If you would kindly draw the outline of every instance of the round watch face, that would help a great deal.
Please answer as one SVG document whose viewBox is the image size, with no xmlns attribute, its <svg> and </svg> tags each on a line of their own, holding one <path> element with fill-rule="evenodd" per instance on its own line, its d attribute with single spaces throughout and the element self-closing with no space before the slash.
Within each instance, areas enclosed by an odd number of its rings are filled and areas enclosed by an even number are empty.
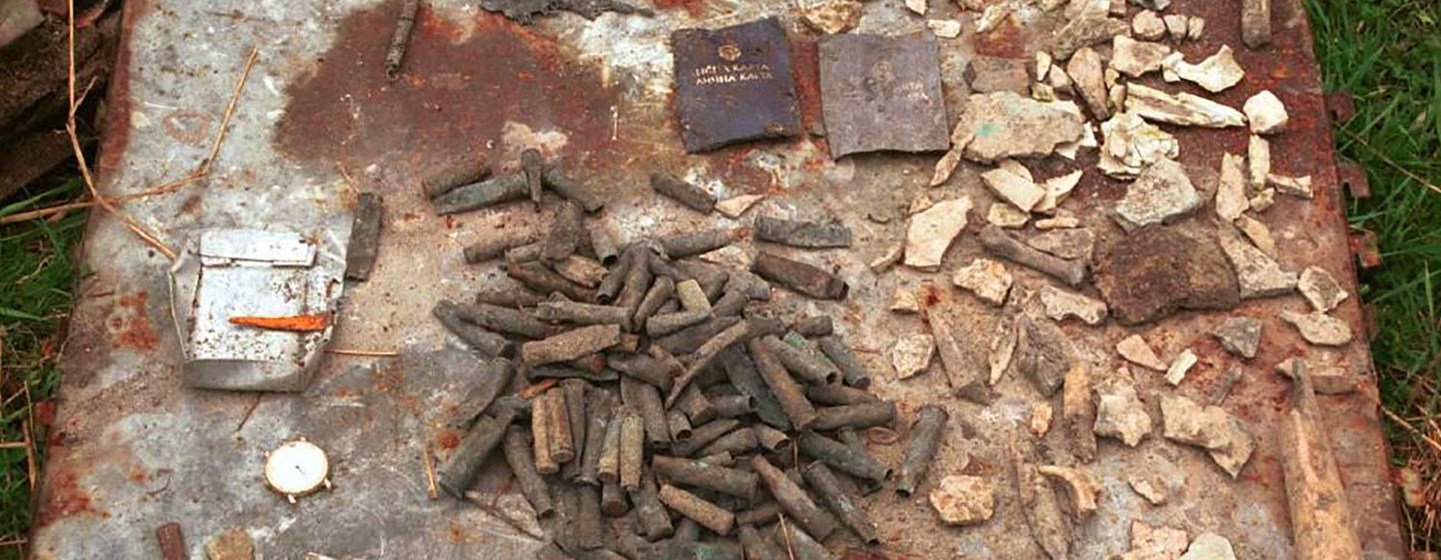
<svg viewBox="0 0 1441 560">
<path fill-rule="evenodd" d="M 285 443 L 270 453 L 265 462 L 265 476 L 267 484 L 277 492 L 292 496 L 301 496 L 312 492 L 325 485 L 329 468 L 328 457 L 319 447 L 309 442 L 301 440 Z"/>
</svg>

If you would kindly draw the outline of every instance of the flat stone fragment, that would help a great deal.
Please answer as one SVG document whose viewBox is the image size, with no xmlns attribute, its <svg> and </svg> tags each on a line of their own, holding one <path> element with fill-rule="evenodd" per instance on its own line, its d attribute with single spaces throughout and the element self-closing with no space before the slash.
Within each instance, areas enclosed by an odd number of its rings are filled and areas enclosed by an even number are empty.
<svg viewBox="0 0 1441 560">
<path fill-rule="evenodd" d="M 1249 123 L 1251 132 L 1255 134 L 1274 134 L 1284 131 L 1289 121 L 1289 116 L 1284 104 L 1270 90 L 1265 90 L 1249 98 L 1243 105 L 1243 111 Z"/>
<path fill-rule="evenodd" d="M 1174 40 L 1183 40 L 1187 37 L 1189 30 L 1189 20 L 1185 15 L 1175 14 L 1170 14 L 1163 17 L 1163 21 L 1166 27 L 1168 35 Z"/>
<path fill-rule="evenodd" d="M 1316 266 L 1310 266 L 1301 273 L 1298 283 L 1298 289 L 1311 305 L 1315 311 L 1324 313 L 1330 311 L 1349 298 L 1349 294 L 1330 273 Z"/>
<path fill-rule="evenodd" d="M 726 217 L 734 219 L 738 218 L 759 202 L 765 198 L 765 195 L 741 195 L 718 201 L 715 206 L 716 210 Z"/>
<path fill-rule="evenodd" d="M 254 556 L 254 544 L 253 540 L 247 531 L 241 528 L 233 528 L 206 540 L 205 547 L 207 557 L 211 560 L 252 560 Z"/>
<path fill-rule="evenodd" d="M 1015 3 L 1008 1 L 992 2 L 985 7 L 980 16 L 975 19 L 975 31 L 977 35 L 986 33 L 997 27 L 1004 21 L 1009 18 L 1015 9 Z"/>
<path fill-rule="evenodd" d="M 1253 436 L 1247 431 L 1242 423 L 1217 406 L 1203 406 L 1185 397 L 1162 395 L 1161 408 L 1164 435 L 1167 439 L 1180 443 L 1206 449 L 1214 462 L 1234 478 L 1237 477 L 1254 450 L 1255 445 Z"/>
<path fill-rule="evenodd" d="M 1082 228 L 1073 228 L 1042 233 L 1029 238 L 1026 243 L 1032 247 L 1059 257 L 1067 259 L 1080 259 L 1089 261 L 1092 257 L 1095 245 L 1095 234 L 1090 229 Z"/>
<path fill-rule="evenodd" d="M 1110 67 L 1121 73 L 1136 79 L 1150 72 L 1161 70 L 1163 61 L 1172 53 L 1170 47 L 1164 44 L 1146 41 L 1138 41 L 1125 35 L 1117 35 L 1113 40 Z"/>
<path fill-rule="evenodd" d="M 1250 208 L 1249 200 L 1247 196 L 1247 185 L 1243 157 L 1225 152 L 1222 159 L 1215 203 L 1216 212 L 1223 220 L 1231 222 L 1242 216 L 1244 212 Z"/>
<path fill-rule="evenodd" d="M 808 26 L 817 31 L 827 35 L 832 35 L 846 32 L 855 28 L 858 24 L 864 8 L 863 4 L 857 0 L 828 0 L 802 10 L 801 19 Z"/>
<path fill-rule="evenodd" d="M 1243 0 L 1241 19 L 1242 38 L 1245 45 L 1253 49 L 1259 48 L 1270 42 L 1272 31 L 1272 25 L 1271 0 Z"/>
<path fill-rule="evenodd" d="M 1113 316 L 1122 324 L 1139 324 L 1167 316 L 1180 309 L 1230 309 L 1240 304 L 1238 281 L 1227 259 L 1216 243 L 1205 234 L 1176 228 L 1152 226 L 1138 230 L 1123 238 L 1098 248 L 1094 266 L 1096 283 Z"/>
<path fill-rule="evenodd" d="M 889 310 L 893 312 L 911 314 L 920 312 L 920 304 L 916 296 L 915 291 L 906 287 L 898 287 L 894 292 L 891 299 Z"/>
<path fill-rule="evenodd" d="M 993 386 L 1000 381 L 1006 370 L 1010 367 L 1018 341 L 1017 330 L 1013 324 L 1003 324 L 998 327 L 995 335 L 990 344 L 990 352 L 987 359 L 989 371 L 988 383 Z"/>
<path fill-rule="evenodd" d="M 1208 532 L 1198 535 L 1184 554 L 1180 556 L 1178 560 L 1236 560 L 1236 556 L 1229 540 L 1215 533 Z"/>
<path fill-rule="evenodd" d="M 1163 38 L 1166 33 L 1166 27 L 1163 20 L 1156 12 L 1149 10 L 1141 10 L 1132 20 L 1132 30 L 1136 37 L 1142 40 L 1149 41 L 1155 41 Z"/>
<path fill-rule="evenodd" d="M 1046 231 L 1061 229 L 1072 229 L 1080 226 L 1079 218 L 1062 210 L 1054 217 L 1037 220 L 1034 225 L 1037 230 Z"/>
<path fill-rule="evenodd" d="M 1174 218 L 1188 213 L 1200 206 L 1202 201 L 1185 170 L 1178 162 L 1163 158 L 1144 170 L 1130 186 L 1126 194 L 1116 205 L 1115 210 L 1118 223 L 1128 232 L 1148 225 L 1164 223 Z"/>
<path fill-rule="evenodd" d="M 993 225 L 1004 228 L 1015 229 L 1023 227 L 1030 220 L 1030 214 L 1016 208 L 1011 204 L 1000 202 L 995 202 L 989 208 L 987 214 L 987 222 Z"/>
<path fill-rule="evenodd" d="M 1183 530 L 1166 527 L 1154 527 L 1139 521 L 1133 521 L 1131 527 L 1131 550 L 1119 556 L 1117 560 L 1176 560 L 1187 548 L 1188 534 Z"/>
<path fill-rule="evenodd" d="M 1268 227 L 1263 223 L 1247 215 L 1243 215 L 1234 221 L 1236 226 L 1254 246 L 1269 257 L 1278 258 L 1279 254 L 1273 237 Z"/>
<path fill-rule="evenodd" d="M 1168 499 L 1168 496 L 1159 480 L 1145 477 L 1138 474 L 1133 473 L 1127 476 L 1127 482 L 1131 489 L 1154 506 L 1165 505 Z"/>
<path fill-rule="evenodd" d="M 1058 321 L 1063 321 L 1068 318 L 1075 317 L 1088 325 L 1095 326 L 1104 321 L 1107 315 L 1107 309 L 1104 302 L 1076 293 L 1066 291 L 1048 284 L 1042 287 L 1039 292 L 1039 296 L 1048 316 L 1052 319 Z"/>
<path fill-rule="evenodd" d="M 1219 244 L 1232 266 L 1239 284 L 1241 299 L 1249 299 L 1271 297 L 1290 293 L 1295 289 L 1298 281 L 1297 274 L 1283 269 L 1279 263 L 1241 237 L 1234 228 L 1223 225 L 1218 236 Z"/>
<path fill-rule="evenodd" d="M 997 168 L 982 174 L 981 177 L 985 185 L 995 194 L 1002 199 L 1012 204 L 1022 211 L 1029 212 L 1045 197 L 1046 191 L 1029 178 L 1021 176 L 1006 168 Z"/>
<path fill-rule="evenodd" d="M 1025 93 L 1031 81 L 1027 68 L 1031 62 L 1026 59 L 1007 58 L 986 56 L 975 56 L 970 62 L 963 74 L 973 93 L 990 93 L 1004 91 Z"/>
<path fill-rule="evenodd" d="M 1040 184 L 1045 193 L 1042 199 L 1032 210 L 1039 213 L 1053 213 L 1058 207 L 1078 185 L 1084 173 L 1081 169 L 1069 173 L 1050 178 Z"/>
<path fill-rule="evenodd" d="M 952 526 L 967 526 L 979 524 L 989 520 L 994 515 L 995 497 L 995 486 L 989 479 L 975 476 L 951 475 L 943 478 L 937 487 L 929 496 L 930 502 L 944 524 Z"/>
<path fill-rule="evenodd" d="M 1222 45 L 1217 53 L 1196 64 L 1189 64 L 1178 56 L 1166 60 L 1166 70 L 1179 78 L 1196 84 L 1210 92 L 1217 93 L 1226 90 L 1240 82 L 1245 76 L 1244 70 L 1235 59 L 1233 51 L 1229 46 Z"/>
<path fill-rule="evenodd" d="M 1271 165 L 1271 153 L 1269 141 L 1257 135 L 1251 135 L 1248 143 L 1247 150 L 1248 179 L 1250 186 L 1254 189 L 1264 188 L 1270 175 Z"/>
<path fill-rule="evenodd" d="M 1045 156 L 1055 151 L 1058 145 L 1079 140 L 1084 135 L 1084 118 L 1068 110 L 1059 102 L 1048 103 L 1037 101 L 1013 92 L 1002 91 L 993 93 L 971 95 L 951 137 L 971 139 L 963 146 L 958 145 L 952 148 L 961 151 L 965 158 L 980 162 L 993 162 L 1008 158 Z"/>
<path fill-rule="evenodd" d="M 1104 141 L 1098 166 L 1107 175 L 1119 178 L 1133 178 L 1147 167 L 1163 159 L 1176 159 L 1180 153 L 1180 145 L 1176 138 L 1159 127 L 1147 122 L 1137 114 L 1122 112 L 1100 124 Z"/>
<path fill-rule="evenodd" d="M 923 16 L 927 13 L 928 7 L 928 0 L 905 0 L 905 4 L 908 9 L 917 14 Z"/>
<path fill-rule="evenodd" d="M 1272 188 L 1265 188 L 1253 195 L 1250 199 L 1250 207 L 1256 212 L 1263 212 L 1274 204 L 1275 199 L 1276 189 Z"/>
<path fill-rule="evenodd" d="M 1054 417 L 1054 407 L 1048 402 L 1042 401 L 1032 406 L 1028 426 L 1029 430 L 1038 438 L 1042 438 L 1048 433 L 1051 428 Z"/>
<path fill-rule="evenodd" d="M 898 243 L 893 246 L 884 254 L 869 263 L 868 266 L 872 271 L 878 274 L 887 271 L 901 261 L 903 256 L 905 247 L 904 243 Z"/>
<path fill-rule="evenodd" d="M 1040 393 L 1047 398 L 1053 395 L 1060 389 L 1072 364 L 1070 344 L 1064 333 L 1055 325 L 1049 322 L 1031 320 L 1024 315 L 1017 319 L 1017 344 L 1015 356 L 1021 372 L 1029 378 Z"/>
<path fill-rule="evenodd" d="M 1241 112 L 1222 104 L 1184 92 L 1174 95 L 1134 83 L 1128 84 L 1125 102 L 1125 111 L 1134 112 L 1148 120 L 1184 126 L 1194 126 L 1210 128 L 1240 127 L 1245 125 L 1245 117 Z"/>
<path fill-rule="evenodd" d="M 927 26 L 938 38 L 953 39 L 959 37 L 962 31 L 962 25 L 960 21 L 951 19 L 932 19 L 927 21 Z"/>
<path fill-rule="evenodd" d="M 1107 87 L 1104 77 L 1104 65 L 1100 55 L 1093 49 L 1086 47 L 1077 50 L 1067 63 L 1064 73 L 1092 114 L 1098 119 L 1108 119 L 1112 113 L 1108 102 Z M 1053 72 L 1061 70 L 1056 67 Z"/>
<path fill-rule="evenodd" d="M 1109 6 L 1105 3 L 1085 2 L 1080 12 L 1072 15 L 1068 23 L 1056 32 L 1053 41 L 1053 54 L 1059 59 L 1067 59 L 1080 48 L 1104 41 L 1118 35 L 1125 35 L 1130 29 L 1129 23 L 1121 19 L 1113 19 L 1109 17 Z"/>
<path fill-rule="evenodd" d="M 951 147 L 946 110 L 940 80 L 939 43 L 933 35 L 886 36 L 851 33 L 824 36 L 819 42 L 819 69 L 823 117 L 832 158 L 838 159 L 849 154 L 878 151 L 925 152 L 945 151 Z"/>
<path fill-rule="evenodd" d="M 1168 367 L 1145 340 L 1139 335 L 1132 335 L 1118 342 L 1116 348 L 1117 352 L 1127 361 L 1156 371 L 1166 371 Z"/>
<path fill-rule="evenodd" d="M 1166 374 L 1166 381 L 1173 386 L 1178 386 L 1186 377 L 1190 369 L 1198 363 L 1198 358 L 1193 351 L 1188 348 L 1180 353 L 1173 361 L 1167 369 Z"/>
<path fill-rule="evenodd" d="M 944 255 L 954 240 L 966 226 L 968 214 L 972 207 L 971 197 L 963 195 L 959 198 L 940 202 L 930 208 L 911 217 L 908 229 L 904 260 L 906 265 L 920 270 L 934 271 L 939 269 Z"/>
<path fill-rule="evenodd" d="M 1246 358 L 1254 358 L 1260 342 L 1263 324 L 1261 320 L 1249 317 L 1231 317 L 1211 331 L 1225 349 L 1233 354 Z"/>
<path fill-rule="evenodd" d="M 1206 21 L 1203 17 L 1197 16 L 1190 16 L 1188 22 L 1187 39 L 1194 41 L 1201 39 L 1205 29 Z"/>
<path fill-rule="evenodd" d="M 974 260 L 969 264 L 957 270 L 952 279 L 955 286 L 971 292 L 977 297 L 986 302 L 998 306 L 1003 305 L 1014 281 L 1012 275 L 1002 263 L 991 259 L 979 258 Z"/>
<path fill-rule="evenodd" d="M 1096 419 L 1091 431 L 1098 436 L 1115 438 L 1131 448 L 1137 445 L 1152 431 L 1152 420 L 1143 402 L 1139 399 L 1133 384 L 1128 379 L 1111 379 L 1097 385 L 1097 408 Z"/>
<path fill-rule="evenodd" d="M 1034 65 L 1035 77 L 1036 81 L 1045 81 L 1054 63 L 1054 58 L 1047 52 L 1039 49 L 1035 54 Z"/>
<path fill-rule="evenodd" d="M 1044 465 L 1036 469 L 1040 474 L 1060 481 L 1071 501 L 1070 510 L 1078 522 L 1086 520 L 1098 509 L 1098 500 L 1102 493 L 1102 486 L 1095 476 L 1081 468 Z"/>
<path fill-rule="evenodd" d="M 914 334 L 898 338 L 892 348 L 892 364 L 897 373 L 898 379 L 907 379 L 925 371 L 929 366 L 936 349 L 934 338 L 928 334 Z"/>
<path fill-rule="evenodd" d="M 1312 176 L 1292 177 L 1284 176 L 1271 173 L 1266 176 L 1266 183 L 1274 187 L 1278 193 L 1305 199 L 1313 199 Z"/>
<path fill-rule="evenodd" d="M 1319 394 L 1336 395 L 1352 393 L 1358 389 L 1361 379 L 1360 375 L 1343 366 L 1330 364 L 1317 365 L 1308 363 L 1306 367 L 1306 372 L 1312 383 L 1314 390 Z M 1280 375 L 1289 379 L 1293 379 L 1296 357 L 1291 357 L 1275 365 L 1275 372 Z"/>
<path fill-rule="evenodd" d="M 1321 312 L 1300 313 L 1284 309 L 1280 314 L 1281 319 L 1295 327 L 1304 339 L 1313 344 L 1327 346 L 1343 346 L 1351 342 L 1353 335 L 1351 328 L 1344 321 Z"/>
</svg>

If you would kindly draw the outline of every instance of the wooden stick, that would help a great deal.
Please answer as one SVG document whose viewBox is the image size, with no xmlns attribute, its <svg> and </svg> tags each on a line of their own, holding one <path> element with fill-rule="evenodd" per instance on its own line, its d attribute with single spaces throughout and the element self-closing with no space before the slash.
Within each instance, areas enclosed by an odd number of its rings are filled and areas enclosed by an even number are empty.
<svg viewBox="0 0 1441 560">
<path fill-rule="evenodd" d="M 429 500 L 437 500 L 439 497 L 439 491 L 438 487 L 429 445 L 423 445 L 422 456 L 427 485 L 427 494 Z"/>
<path fill-rule="evenodd" d="M 233 89 L 231 98 L 223 115 L 221 123 L 209 154 L 192 175 L 197 178 L 208 175 L 210 167 L 216 158 L 227 133 L 230 122 L 235 108 L 257 58 L 259 50 L 258 46 L 253 46 L 248 56 L 242 72 Z"/>
<path fill-rule="evenodd" d="M 177 256 L 176 252 L 166 244 L 116 207 L 108 200 L 100 196 L 95 186 L 92 174 L 84 155 L 77 133 L 76 116 L 78 107 L 75 89 L 75 35 L 74 0 L 68 0 L 68 85 L 67 89 L 69 104 L 66 125 L 66 130 L 84 182 L 90 194 L 100 206 L 113 216 L 122 221 L 124 225 L 143 240 L 173 261 Z"/>
</svg>

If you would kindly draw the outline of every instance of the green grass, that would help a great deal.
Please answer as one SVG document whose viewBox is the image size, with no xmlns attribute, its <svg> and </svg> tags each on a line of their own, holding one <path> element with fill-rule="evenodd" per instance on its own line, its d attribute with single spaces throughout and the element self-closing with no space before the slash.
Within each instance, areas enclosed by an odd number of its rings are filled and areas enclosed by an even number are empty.
<svg viewBox="0 0 1441 560">
<path fill-rule="evenodd" d="M 1362 297 L 1374 306 L 1380 331 L 1372 346 L 1381 384 L 1382 405 L 1422 430 L 1428 430 L 1425 418 L 1435 418 L 1441 410 L 1441 381 L 1438 377 L 1441 335 L 1433 286 L 1441 281 L 1441 193 L 1434 190 L 1441 182 L 1441 4 L 1434 0 L 1374 0 L 1368 1 L 1306 0 L 1316 38 L 1316 48 L 1328 91 L 1349 91 L 1355 98 L 1358 114 L 1337 133 L 1337 150 L 1365 166 L 1374 197 L 1350 205 L 1352 226 L 1376 231 L 1385 263 L 1377 270 L 1362 272 Z M 1399 424 L 1391 423 L 1387 426 L 1398 466 L 1408 466 L 1435 480 L 1441 476 L 1441 455 Z M 1429 514 L 1422 508 L 1409 508 L 1407 514 L 1415 550 L 1441 551 L 1441 527 L 1436 527 L 1441 489 L 1434 489 Z M 1430 428 L 1433 439 L 1441 437 L 1441 429 Z"/>
<path fill-rule="evenodd" d="M 32 416 L 31 404 L 51 395 L 57 380 L 56 362 L 61 344 L 62 326 L 70 310 L 76 270 L 70 254 L 82 235 L 84 213 L 75 213 L 53 222 L 37 221 L 0 227 L 0 308 L 0 340 L 4 347 L 0 354 L 0 426 L 0 442 L 24 441 L 23 427 Z M 24 449 L 0 449 L 0 542 L 13 542 L 27 536 L 31 521 L 30 473 Z M 0 217 L 73 198 L 81 189 L 77 178 L 33 197 L 0 206 Z M 18 558 L 20 550 L 16 545 L 0 546 L 0 558 Z"/>
</svg>

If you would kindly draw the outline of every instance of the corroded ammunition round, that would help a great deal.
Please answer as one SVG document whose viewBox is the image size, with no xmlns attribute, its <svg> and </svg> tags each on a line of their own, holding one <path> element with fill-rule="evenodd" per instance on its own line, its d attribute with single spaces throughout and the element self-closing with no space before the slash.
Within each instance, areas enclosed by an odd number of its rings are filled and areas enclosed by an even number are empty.
<svg viewBox="0 0 1441 560">
<path fill-rule="evenodd" d="M 879 398 L 865 390 L 836 383 L 822 385 L 808 385 L 805 389 L 805 394 L 813 403 L 825 405 L 844 405 L 859 404 L 878 401 Z"/>
<path fill-rule="evenodd" d="M 757 216 L 755 220 L 756 239 L 777 244 L 805 248 L 834 248 L 849 247 L 852 242 L 851 230 L 839 222 L 823 222 L 803 220 L 793 220 L 769 216 Z"/>
<path fill-rule="evenodd" d="M 752 427 L 739 427 L 714 440 L 694 453 L 701 456 L 705 456 L 722 453 L 730 453 L 734 455 L 744 454 L 758 448 L 760 443 Z"/>
<path fill-rule="evenodd" d="M 844 381 L 847 385 L 867 390 L 871 383 L 870 375 L 848 346 L 838 336 L 826 336 L 819 339 L 817 343 L 822 353 L 841 370 Z"/>
<path fill-rule="evenodd" d="M 929 467 L 940 444 L 941 437 L 949 417 L 948 413 L 941 407 L 934 405 L 926 405 L 919 411 L 919 418 L 913 427 L 905 458 L 898 474 L 897 493 L 903 496 L 910 496 L 919 485 Z"/>
<path fill-rule="evenodd" d="M 817 419 L 817 412 L 803 393 L 800 387 L 776 357 L 758 340 L 752 339 L 747 345 L 758 372 L 772 392 L 795 429 L 800 430 L 810 429 Z"/>
<path fill-rule="evenodd" d="M 619 456 L 619 484 L 628 491 L 639 488 L 641 475 L 644 463 L 645 429 L 640 415 L 627 407 L 622 415 Z"/>
<path fill-rule="evenodd" d="M 465 320 L 459 315 L 459 305 L 447 300 L 442 300 L 433 309 L 432 313 L 450 332 L 458 337 L 474 350 L 491 357 L 506 356 L 513 352 L 514 345 L 504 337 L 485 328 Z"/>
<path fill-rule="evenodd" d="M 616 354 L 608 355 L 607 362 L 609 367 L 626 375 L 662 389 L 668 389 L 671 384 L 672 371 L 670 366 L 650 356 L 635 354 Z"/>
<path fill-rule="evenodd" d="M 894 421 L 896 410 L 894 403 L 880 401 L 864 403 L 821 408 L 817 410 L 817 419 L 811 428 L 815 430 L 831 430 L 847 427 L 859 429 L 887 425 Z"/>
<path fill-rule="evenodd" d="M 717 200 L 715 196 L 705 189 L 665 173 L 657 172 L 650 176 L 650 186 L 658 193 L 668 197 L 698 212 L 708 214 L 713 211 Z"/>
<path fill-rule="evenodd" d="M 668 257 L 675 261 L 689 257 L 704 254 L 724 247 L 744 236 L 745 230 L 738 228 L 717 228 L 662 238 L 658 240 Z"/>
<path fill-rule="evenodd" d="M 630 316 L 630 311 L 622 307 L 582 303 L 553 296 L 550 300 L 540 303 L 535 310 L 535 317 L 545 321 L 570 323 L 578 325 L 604 325 L 609 324 L 620 325 L 624 330 L 629 330 Z"/>
<path fill-rule="evenodd" d="M 778 284 L 791 290 L 815 299 L 827 300 L 834 299 L 844 299 L 849 289 L 848 285 L 838 277 L 815 266 L 768 253 L 760 253 L 752 264 L 752 271 L 764 279 Z"/>
<path fill-rule="evenodd" d="M 532 402 L 531 425 L 534 461 L 537 472 L 547 475 L 557 473 L 560 465 L 554 456 L 555 445 L 550 440 L 556 436 L 552 431 L 552 421 L 549 410 L 551 396 L 549 392 L 545 392 L 534 398 Z"/>
<path fill-rule="evenodd" d="M 758 424 L 751 427 L 761 447 L 772 453 L 785 451 L 790 448 L 791 443 L 791 439 L 786 433 L 764 424 Z"/>
<path fill-rule="evenodd" d="M 754 400 L 750 397 L 746 395 L 737 394 L 735 395 L 720 395 L 709 398 L 715 410 L 716 417 L 735 418 L 748 415 L 754 412 Z"/>
<path fill-rule="evenodd" d="M 682 412 L 672 409 L 666 413 L 667 422 L 670 432 L 672 440 L 676 442 L 683 442 L 689 439 L 692 434 L 692 427 L 689 420 Z"/>
<path fill-rule="evenodd" d="M 575 480 L 589 484 L 599 484 L 599 464 L 605 448 L 605 441 L 614 412 L 614 397 L 609 391 L 598 389 L 588 391 L 585 414 L 587 418 L 584 445 L 582 449 L 581 470 Z"/>
<path fill-rule="evenodd" d="M 489 454 L 504 439 L 505 429 L 514 418 L 516 411 L 514 406 L 501 406 L 494 416 L 486 416 L 476 422 L 456 446 L 449 457 L 436 470 L 436 479 L 440 487 L 459 500 L 474 481 L 481 466 Z"/>
<path fill-rule="evenodd" d="M 456 312 L 459 317 L 468 322 L 495 331 L 517 335 L 533 339 L 539 339 L 548 336 L 551 330 L 548 326 L 526 313 L 516 309 L 483 304 L 473 305 L 456 305 Z"/>
<path fill-rule="evenodd" d="M 487 180 L 458 187 L 433 198 L 432 202 L 436 212 L 442 215 L 464 212 L 504 203 L 526 199 L 529 193 L 526 178 L 523 173 L 515 173 L 508 175 L 496 177 Z"/>
<path fill-rule="evenodd" d="M 754 363 L 741 347 L 737 346 L 723 351 L 719 359 L 731 384 L 738 392 L 751 398 L 755 412 L 762 422 L 784 431 L 792 429 L 790 421 L 781 407 L 779 402 L 759 374 Z"/>
<path fill-rule="evenodd" d="M 671 483 L 707 489 L 737 497 L 747 501 L 753 500 L 757 486 L 756 476 L 752 473 L 709 464 L 689 459 L 663 456 L 653 456 L 651 465 L 658 478 Z"/>
<path fill-rule="evenodd" d="M 876 544 L 880 541 L 874 524 L 867 515 L 851 498 L 843 489 L 839 480 L 833 472 L 822 462 L 813 462 L 802 470 L 803 474 L 808 485 L 817 495 L 823 504 L 850 530 L 866 544 Z"/>
<path fill-rule="evenodd" d="M 809 384 L 822 385 L 839 381 L 841 376 L 839 370 L 821 361 L 804 349 L 795 346 L 786 342 L 775 336 L 768 336 L 762 339 L 762 344 L 794 375 Z"/>
<path fill-rule="evenodd" d="M 631 325 L 637 329 L 647 324 L 648 320 L 675 294 L 675 282 L 669 278 L 659 276 L 653 283 L 634 311 Z"/>
<path fill-rule="evenodd" d="M 891 472 L 888 467 L 866 454 L 863 449 L 859 449 L 812 432 L 806 432 L 797 437 L 797 445 L 801 453 L 825 463 L 832 468 L 864 480 L 869 490 L 879 489 Z"/>
<path fill-rule="evenodd" d="M 669 537 L 674 534 L 674 528 L 669 514 L 665 507 L 658 499 L 658 491 L 653 473 L 648 470 L 644 474 L 640 488 L 630 493 L 640 527 L 645 539 L 652 542 L 660 539 Z"/>
<path fill-rule="evenodd" d="M 621 378 L 621 394 L 626 406 L 637 412 L 642 419 L 646 445 L 653 448 L 667 448 L 671 443 L 669 427 L 658 389 L 653 386 L 627 376 Z"/>
<path fill-rule="evenodd" d="M 466 262 L 473 264 L 500 258 L 510 249 L 535 242 L 540 238 L 537 232 L 530 230 L 503 230 L 485 235 L 478 241 L 463 248 L 463 255 Z"/>
<path fill-rule="evenodd" d="M 629 508 L 628 502 L 625 491 L 620 487 L 618 483 L 611 483 L 601 486 L 601 500 L 600 504 L 601 512 L 610 517 L 618 517 L 624 515 Z"/>
<path fill-rule="evenodd" d="M 719 419 L 693 428 L 691 437 L 687 441 L 678 443 L 672 446 L 671 452 L 676 456 L 687 457 L 694 455 L 697 451 L 739 427 L 739 421 L 728 419 Z"/>
<path fill-rule="evenodd" d="M 741 524 L 739 528 L 739 538 L 747 560 L 786 560 L 787 556 L 775 548 L 773 544 L 761 537 L 755 528 L 748 524 Z"/>
<path fill-rule="evenodd" d="M 545 481 L 537 471 L 532 456 L 530 443 L 525 436 L 523 427 L 512 425 L 506 428 L 503 452 L 521 491 L 539 517 L 548 517 L 555 512 Z"/>
<path fill-rule="evenodd" d="M 837 522 L 829 513 L 819 507 L 804 490 L 784 473 L 773 465 L 762 456 L 758 455 L 751 459 L 750 465 L 790 519 L 802 526 L 810 533 L 821 539 L 828 537 L 834 530 Z"/>
<path fill-rule="evenodd" d="M 662 503 L 686 517 L 695 521 L 706 528 L 722 536 L 728 535 L 734 526 L 734 514 L 689 492 L 670 485 L 666 484 L 660 487 L 659 498 Z"/>
</svg>

